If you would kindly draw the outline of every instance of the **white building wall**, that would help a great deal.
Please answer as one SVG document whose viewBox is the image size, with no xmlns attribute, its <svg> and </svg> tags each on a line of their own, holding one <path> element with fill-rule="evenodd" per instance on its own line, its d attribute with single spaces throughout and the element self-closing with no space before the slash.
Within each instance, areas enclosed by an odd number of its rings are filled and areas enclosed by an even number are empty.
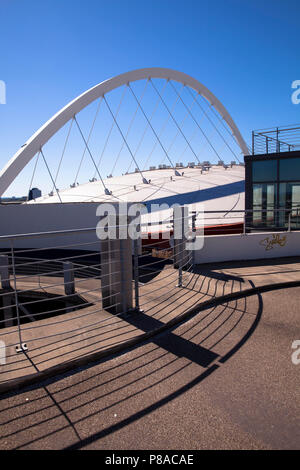
<svg viewBox="0 0 300 470">
<path fill-rule="evenodd" d="M 241 260 L 259 259 L 283 257 L 294 256 L 300 256 L 300 231 L 294 232 L 285 232 L 255 233 L 244 235 L 228 235 L 206 236 L 204 240 L 204 245 L 202 249 L 195 252 L 195 264 L 214 262 Z"/>
<path fill-rule="evenodd" d="M 77 203 L 59 204 L 14 204 L 0 205 L 0 235 L 7 236 L 14 234 L 26 234 L 52 231 L 73 230 L 91 228 L 95 228 L 100 219 L 96 214 L 98 203 Z M 14 242 L 14 248 L 25 248 L 54 247 L 76 243 L 99 242 L 99 250 L 100 248 L 100 242 L 97 238 L 95 233 L 83 233 L 72 235 L 61 235 L 54 237 L 49 236 L 40 238 L 28 237 Z M 0 248 L 7 248 L 10 242 L 4 241 L 0 241 Z M 95 249 L 96 244 L 91 246 L 87 245 L 82 247 L 86 249 Z M 79 245 L 77 248 L 82 249 Z"/>
</svg>

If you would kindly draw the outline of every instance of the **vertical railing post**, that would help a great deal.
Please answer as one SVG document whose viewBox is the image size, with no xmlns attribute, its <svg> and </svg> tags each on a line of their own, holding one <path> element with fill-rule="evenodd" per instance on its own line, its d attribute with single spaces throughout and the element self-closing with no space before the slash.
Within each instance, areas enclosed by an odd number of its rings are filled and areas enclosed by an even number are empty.
<svg viewBox="0 0 300 470">
<path fill-rule="evenodd" d="M 72 262 L 66 261 L 64 263 L 63 261 L 64 283 L 64 290 L 67 297 L 66 302 L 66 313 L 72 312 L 74 309 L 74 305 L 72 296 L 74 296 L 75 292 L 74 270 L 74 266 Z"/>
<path fill-rule="evenodd" d="M 193 233 L 196 232 L 196 221 L 197 213 L 196 211 L 192 211 L 192 231 Z"/>
<path fill-rule="evenodd" d="M 6 291 L 3 295 L 2 300 L 3 298 L 3 308 L 4 306 L 3 313 L 5 322 L 4 325 L 5 327 L 9 327 L 13 326 L 13 310 L 12 306 L 14 302 L 13 301 L 13 296 L 11 287 L 10 283 L 9 266 L 9 257 L 6 255 L 0 255 L 0 268 L 1 288 Z"/>
<path fill-rule="evenodd" d="M 121 280 L 120 287 L 121 294 L 121 298 L 122 312 L 126 313 L 127 309 L 126 303 L 125 288 L 126 290 L 125 281 L 126 277 L 125 276 L 125 264 L 124 249 L 125 249 L 124 245 L 123 240 L 120 239 L 119 247 L 120 253 L 120 271 L 121 277 L 120 275 Z"/>
<path fill-rule="evenodd" d="M 63 261 L 64 281 L 64 286 L 65 294 L 67 295 L 71 295 L 75 294 L 74 270 L 74 267 L 72 262 L 66 261 L 64 263 Z"/>
<path fill-rule="evenodd" d="M 19 309 L 19 303 L 17 289 L 16 271 L 15 262 L 15 257 L 14 250 L 13 241 L 12 238 L 10 242 L 11 246 L 11 257 L 12 263 L 13 283 L 14 287 L 12 288 L 14 289 L 15 303 L 17 318 L 17 324 L 19 340 L 19 345 L 16 346 L 16 351 L 19 352 L 25 352 L 27 349 L 27 347 L 24 343 L 23 345 L 21 330 L 20 318 Z"/>
<path fill-rule="evenodd" d="M 288 216 L 288 232 L 292 231 L 291 230 L 291 217 L 292 211 L 289 211 Z"/>
<path fill-rule="evenodd" d="M 183 271 L 183 267 L 188 264 L 186 261 L 188 257 L 188 253 L 186 249 L 187 235 L 185 228 L 186 228 L 186 221 L 188 225 L 188 209 L 184 206 L 178 206 L 173 209 L 173 220 L 174 242 L 173 250 L 174 256 L 174 267 L 178 269 L 178 282 L 177 286 L 182 288 Z"/>
<path fill-rule="evenodd" d="M 133 243 L 134 247 L 134 254 L 133 252 L 134 260 L 134 276 L 135 296 L 135 307 L 136 311 L 140 311 L 139 292 L 139 244 L 139 240 L 135 239 Z"/>
<path fill-rule="evenodd" d="M 196 238 L 196 225 L 197 211 L 192 211 L 192 232 Z M 191 258 L 193 266 L 195 263 L 195 250 L 192 250 L 192 254 Z"/>
<path fill-rule="evenodd" d="M 182 263 L 183 265 L 182 260 L 182 254 L 181 252 L 180 257 L 178 271 L 178 282 L 177 287 L 182 287 Z M 182 248 L 182 244 L 181 243 L 180 248 Z"/>
<path fill-rule="evenodd" d="M 175 207 L 173 210 L 173 224 L 174 244 L 173 248 L 174 252 L 174 267 L 178 269 L 178 282 L 177 287 L 182 287 L 182 244 L 183 246 L 182 239 L 182 216 L 181 218 L 182 210 L 181 212 L 182 207 Z"/>
<path fill-rule="evenodd" d="M 0 255 L 0 272 L 1 284 L 1 288 L 5 290 L 11 288 L 10 284 L 9 267 L 9 257 L 6 255 Z"/>
</svg>

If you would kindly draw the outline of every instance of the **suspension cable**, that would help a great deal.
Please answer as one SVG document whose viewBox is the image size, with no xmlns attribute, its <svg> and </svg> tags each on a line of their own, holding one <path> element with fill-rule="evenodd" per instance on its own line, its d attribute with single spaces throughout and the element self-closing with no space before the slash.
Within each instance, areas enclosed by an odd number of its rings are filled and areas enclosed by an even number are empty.
<svg viewBox="0 0 300 470">
<path fill-rule="evenodd" d="M 189 88 L 188 90 L 192 97 L 195 103 L 197 103 L 201 110 L 212 125 L 225 144 L 229 149 L 234 156 L 239 162 L 240 164 L 240 161 L 236 154 L 235 153 L 231 148 L 223 136 L 208 115 L 201 105 L 198 101 L 193 94 Z"/>
<path fill-rule="evenodd" d="M 165 107 L 170 115 L 178 130 L 181 134 L 184 139 L 192 152 L 200 164 L 200 161 L 197 155 L 186 137 L 181 128 L 177 122 L 173 115 L 169 109 L 167 105 L 161 96 L 159 92 L 155 86 L 150 78 L 151 83 L 154 89 L 160 98 Z M 185 105 L 185 106 L 188 110 L 188 113 L 190 113 L 190 109 Z M 182 98 L 181 101 L 183 102 Z"/>
<path fill-rule="evenodd" d="M 127 139 L 133 124 L 139 107 L 137 106 L 136 108 L 133 116 L 128 127 L 125 137 Z M 111 174 L 113 174 L 120 156 L 125 144 L 123 139 L 122 141 L 121 147 L 120 149 L 111 171 Z M 147 80 L 142 94 L 140 100 L 142 100 L 145 94 L 146 90 L 147 89 L 149 80 Z M 131 162 L 132 164 L 132 159 Z"/>
<path fill-rule="evenodd" d="M 111 194 L 110 192 L 105 185 L 104 181 L 101 175 L 93 157 L 87 142 L 83 134 L 78 122 L 76 118 L 76 116 L 74 116 L 74 119 L 82 138 L 86 146 L 86 148 L 95 167 L 97 173 L 104 188 L 105 192 L 105 194 L 109 195 Z"/>
<path fill-rule="evenodd" d="M 109 140 L 112 132 L 115 125 L 115 121 L 113 120 L 112 124 L 109 131 L 104 145 L 97 165 L 99 167 L 103 157 L 105 151 Z M 116 111 L 115 116 L 117 119 L 122 103 L 124 98 L 127 90 L 127 86 L 126 88 L 125 86 L 120 100 Z M 95 175 L 94 176 L 95 178 Z"/>
<path fill-rule="evenodd" d="M 30 183 L 28 192 L 27 197 L 27 202 L 29 199 L 29 193 L 32 186 L 33 181 L 35 174 L 38 162 L 39 161 L 40 151 L 39 151 L 37 155 L 37 156 L 34 167 L 33 172 Z"/>
<path fill-rule="evenodd" d="M 184 149 L 181 153 L 179 157 L 179 162 L 182 157 L 183 159 L 183 156 L 188 148 L 188 145 L 186 145 Z M 197 128 L 195 128 L 189 140 L 190 141 L 192 141 L 194 139 L 197 132 Z M 203 151 L 203 150 L 207 144 L 207 142 L 206 143 L 205 141 L 204 146 L 202 149 L 202 153 Z M 190 108 L 191 110 L 193 106 L 191 106 Z M 193 105 L 195 104 L 194 102 Z M 188 113 L 187 114 L 188 116 Z"/>
<path fill-rule="evenodd" d="M 148 183 L 148 182 L 144 176 L 138 165 L 133 153 L 129 146 L 127 141 L 116 119 L 106 99 L 105 95 L 103 95 L 103 98 L 110 113 L 119 131 L 121 136 L 124 141 L 127 148 L 132 158 L 133 159 L 140 174 L 144 183 Z"/>
<path fill-rule="evenodd" d="M 182 103 L 188 111 L 193 120 L 207 141 L 219 160 L 222 161 L 217 151 L 204 132 L 198 122 L 194 116 L 188 108 L 180 96 L 180 99 Z M 174 90 L 177 95 L 178 95 L 178 92 L 170 80 L 170 84 Z"/>
<path fill-rule="evenodd" d="M 180 132 L 178 129 L 177 132 L 173 139 L 172 140 L 170 146 L 168 148 L 168 152 L 170 151 L 174 144 Z M 181 122 L 180 125 L 182 127 L 184 123 L 189 115 L 190 114 L 186 113 L 185 116 Z M 192 106 L 189 108 L 192 109 L 193 105 L 192 103 Z M 188 148 L 188 145 L 187 146 Z"/>
<path fill-rule="evenodd" d="M 170 115 L 167 115 L 167 117 L 164 122 L 160 129 L 158 136 L 161 137 L 166 127 L 168 122 L 170 119 Z M 155 142 L 147 158 L 145 163 L 144 168 L 147 166 L 148 162 L 152 155 L 157 145 L 158 141 L 156 139 Z M 179 97 L 176 97 L 176 98 L 172 104 L 171 110 L 174 111 L 175 107 L 177 104 L 179 100 Z M 183 84 L 180 92 L 182 92 L 184 86 Z M 160 102 L 160 98 L 158 96 L 158 103 Z M 168 84 L 168 80 L 166 80 L 166 84 Z"/>
<path fill-rule="evenodd" d="M 58 190 L 56 186 L 55 182 L 53 178 L 50 170 L 45 157 L 42 149 L 40 149 L 40 152 L 42 156 L 47 169 L 53 184 L 53 186 L 55 189 L 59 199 L 62 204 L 62 201 Z"/>
<path fill-rule="evenodd" d="M 234 137 L 230 130 L 227 127 L 224 123 L 224 119 L 223 116 L 221 120 L 220 116 L 215 111 L 212 103 L 211 105 L 210 103 L 209 107 L 212 112 L 217 118 L 220 122 L 226 131 L 232 138 Z M 202 99 L 202 101 L 206 103 L 206 101 L 202 95 L 200 95 Z"/>
<path fill-rule="evenodd" d="M 176 172 L 175 166 L 174 165 L 168 154 L 159 137 L 153 127 L 149 119 L 145 113 L 137 98 L 130 85 L 130 83 L 128 83 L 128 87 L 129 87 L 131 91 L 143 114 L 148 123 L 157 139 L 163 151 L 171 164 L 171 165 L 175 171 Z"/>
<path fill-rule="evenodd" d="M 56 184 L 58 176 L 62 162 L 65 152 L 69 138 L 73 124 L 74 120 L 72 117 L 67 135 L 63 149 L 62 153 L 58 167 L 54 181 L 55 183 Z M 53 185 L 52 191 L 55 189 Z"/>
<path fill-rule="evenodd" d="M 102 97 L 101 97 L 98 104 L 94 118 L 92 124 L 88 137 L 87 141 L 89 144 L 89 141 L 93 131 L 97 117 L 101 106 L 102 101 Z M 86 146 L 85 146 L 81 159 L 79 165 L 74 181 L 74 185 L 77 181 L 78 177 L 81 167 L 85 154 L 86 150 Z"/>
<path fill-rule="evenodd" d="M 149 125 L 147 121 L 143 134 L 139 142 L 135 151 L 135 157 L 143 141 L 149 127 Z M 151 114 L 149 121 L 151 122 L 156 112 L 160 101 L 159 98 L 158 98 L 156 102 L 152 113 Z M 168 82 L 166 80 L 163 88 L 162 93 L 164 93 L 164 91 Z M 130 169 L 132 164 L 132 159 L 127 170 L 128 173 Z M 149 80 L 149 78 L 147 82 L 148 84 Z M 137 108 L 138 109 L 139 109 L 138 105 Z M 145 171 L 145 167 L 144 165 L 144 169 Z"/>
</svg>

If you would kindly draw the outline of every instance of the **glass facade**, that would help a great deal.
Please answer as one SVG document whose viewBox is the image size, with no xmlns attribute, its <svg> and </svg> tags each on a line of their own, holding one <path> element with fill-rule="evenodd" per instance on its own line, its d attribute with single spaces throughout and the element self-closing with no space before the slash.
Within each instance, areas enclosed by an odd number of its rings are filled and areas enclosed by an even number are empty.
<svg viewBox="0 0 300 470">
<path fill-rule="evenodd" d="M 276 184 L 272 183 L 263 183 L 259 184 L 253 184 L 253 224 L 256 226 L 274 227 L 276 224 L 276 207 L 277 197 Z"/>
<path fill-rule="evenodd" d="M 253 182 L 260 182 L 273 181 L 277 180 L 277 161 L 275 160 L 270 160 L 268 161 L 261 161 L 253 162 L 252 165 L 252 176 Z"/>
<path fill-rule="evenodd" d="M 279 160 L 279 180 L 283 181 L 288 180 L 292 181 L 296 180 L 300 180 L 300 159 L 293 158 L 289 159 Z"/>
<path fill-rule="evenodd" d="M 287 228 L 290 220 L 290 228 L 300 230 L 300 157 L 298 158 L 270 159 L 254 161 L 251 162 L 252 168 L 252 207 L 253 211 L 252 224 L 254 228 Z"/>
<path fill-rule="evenodd" d="M 289 182 L 279 183 L 279 209 L 286 209 L 285 213 L 280 211 L 279 216 L 279 225 L 287 228 L 288 224 L 289 212 L 291 219 L 291 228 L 298 229 L 300 228 L 300 181 L 298 182 Z"/>
</svg>

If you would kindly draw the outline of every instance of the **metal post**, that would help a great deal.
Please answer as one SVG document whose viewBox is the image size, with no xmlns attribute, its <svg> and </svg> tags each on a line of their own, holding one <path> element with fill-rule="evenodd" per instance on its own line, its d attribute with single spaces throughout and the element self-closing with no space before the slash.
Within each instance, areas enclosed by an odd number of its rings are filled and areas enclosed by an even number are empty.
<svg viewBox="0 0 300 470">
<path fill-rule="evenodd" d="M 192 213 L 192 231 L 193 233 L 196 232 L 196 221 L 197 213 L 198 212 L 194 211 Z"/>
<path fill-rule="evenodd" d="M 182 287 L 182 277 L 183 267 L 188 263 L 184 263 L 187 258 L 188 254 L 185 247 L 187 240 L 187 235 L 185 231 L 185 217 L 187 209 L 184 205 L 179 207 L 175 207 L 173 211 L 173 219 L 174 241 L 174 248 L 173 246 L 174 254 L 174 268 L 178 268 L 178 287 Z M 187 216 L 187 223 L 188 221 L 188 214 Z"/>
<path fill-rule="evenodd" d="M 74 270 L 74 267 L 72 262 L 66 261 L 68 262 L 63 262 L 64 280 L 64 286 L 65 294 L 67 295 L 71 295 L 75 294 Z"/>
<path fill-rule="evenodd" d="M 135 307 L 136 311 L 140 311 L 139 296 L 139 266 L 138 262 L 139 250 L 139 240 L 134 240 L 134 275 L 135 295 Z"/>
<path fill-rule="evenodd" d="M 13 276 L 14 292 L 16 308 L 17 318 L 18 333 L 19 339 L 19 343 L 16 347 L 16 351 L 17 353 L 22 352 L 26 352 L 28 348 L 26 344 L 22 342 L 21 328 L 20 321 L 19 308 L 19 304 L 17 290 L 16 272 L 15 265 L 15 258 L 14 253 L 13 240 L 11 240 L 11 252 L 12 266 Z"/>
<path fill-rule="evenodd" d="M 10 289 L 11 287 L 10 283 L 9 268 L 9 257 L 6 255 L 0 255 L 0 268 L 1 288 L 4 289 Z"/>
<path fill-rule="evenodd" d="M 193 211 L 192 214 L 192 233 L 195 234 L 194 236 L 196 237 L 196 225 L 197 211 Z M 192 255 L 192 263 L 194 266 L 195 262 L 195 250 L 193 250 Z"/>
<path fill-rule="evenodd" d="M 292 214 L 291 210 L 288 214 L 288 232 L 292 231 L 291 230 L 291 212 Z"/>
<path fill-rule="evenodd" d="M 184 216 L 182 212 L 182 206 L 181 209 L 181 214 L 180 219 L 177 223 L 181 225 L 182 234 L 179 245 L 179 260 L 178 279 L 178 287 L 182 287 L 182 281 L 183 261 L 184 246 L 183 233 L 184 227 L 183 222 L 183 218 Z"/>
</svg>

